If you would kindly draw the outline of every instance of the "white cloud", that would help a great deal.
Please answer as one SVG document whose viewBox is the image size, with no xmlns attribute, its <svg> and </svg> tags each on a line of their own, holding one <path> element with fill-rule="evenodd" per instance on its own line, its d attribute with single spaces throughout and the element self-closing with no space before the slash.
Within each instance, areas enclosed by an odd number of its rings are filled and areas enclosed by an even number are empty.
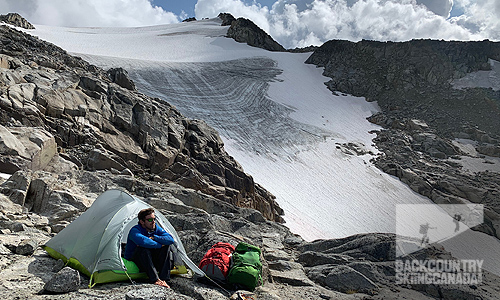
<svg viewBox="0 0 500 300">
<path fill-rule="evenodd" d="M 271 8 L 260 6 L 254 2 L 247 5 L 241 0 L 198 0 L 195 11 L 197 18 L 209 16 L 214 17 L 220 12 L 228 12 L 237 18 L 244 17 L 252 20 L 286 48 L 303 47 L 310 45 L 320 45 L 329 39 L 345 39 L 356 41 L 363 39 L 401 41 L 420 38 L 455 40 L 499 39 L 500 1 L 496 0 L 372 0 L 277 0 Z M 447 19 L 454 4 L 463 6 L 466 15 L 460 17 Z"/>
<path fill-rule="evenodd" d="M 416 0 L 417 4 L 421 4 L 434 13 L 441 16 L 448 18 L 453 5 L 453 0 Z"/>
<path fill-rule="evenodd" d="M 500 40 L 500 1 L 496 0 L 479 0 L 475 1 L 465 0 L 455 0 L 457 5 L 459 5 L 464 11 L 464 15 L 450 19 L 450 21 L 455 23 L 484 38 L 497 41 Z"/>
<path fill-rule="evenodd" d="M 419 38 L 427 38 L 451 40 L 500 40 L 500 0 L 276 0 L 272 6 L 263 6 L 253 0 L 198 0 L 194 10 L 197 19 L 216 17 L 221 12 L 231 13 L 235 18 L 244 17 L 250 19 L 286 48 L 303 47 L 311 45 L 320 45 L 330 39 L 344 39 L 355 41 L 363 39 L 401 41 Z M 34 24 L 42 24 L 64 26 L 140 26 L 181 22 L 183 16 L 179 16 L 152 5 L 151 0 L 0 0 L 0 13 L 18 12 Z M 465 14 L 449 18 L 452 6 Z"/>
<path fill-rule="evenodd" d="M 147 0 L 88 0 L 84 1 L 62 0 L 0 0 L 0 13 L 17 12 L 34 24 L 40 24 L 60 26 L 77 27 L 100 26 L 106 27 L 140 26 L 170 23 L 176 23 L 180 21 L 178 16 L 170 12 L 166 12 L 161 8 L 153 5 Z"/>
</svg>

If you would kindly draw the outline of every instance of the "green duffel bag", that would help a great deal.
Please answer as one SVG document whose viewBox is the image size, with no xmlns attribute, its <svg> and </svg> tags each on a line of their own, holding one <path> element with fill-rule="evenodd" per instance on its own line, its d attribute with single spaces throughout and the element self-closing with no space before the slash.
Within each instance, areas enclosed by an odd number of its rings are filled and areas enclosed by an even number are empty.
<svg viewBox="0 0 500 300">
<path fill-rule="evenodd" d="M 227 279 L 228 283 L 233 285 L 239 289 L 245 289 L 250 291 L 254 290 L 256 286 L 260 285 L 262 280 L 262 265 L 260 258 L 261 251 L 259 247 L 242 242 L 238 244 L 232 257 L 232 264 Z"/>
</svg>

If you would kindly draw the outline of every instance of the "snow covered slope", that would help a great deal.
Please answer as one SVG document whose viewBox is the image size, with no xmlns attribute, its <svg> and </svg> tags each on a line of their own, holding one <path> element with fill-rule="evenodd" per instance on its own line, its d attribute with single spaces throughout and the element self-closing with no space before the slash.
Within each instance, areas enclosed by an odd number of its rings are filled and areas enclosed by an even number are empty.
<svg viewBox="0 0 500 300">
<path fill-rule="evenodd" d="M 395 205 L 400 204 L 430 204 L 429 200 L 415 193 L 397 179 L 382 172 L 370 163 L 370 159 L 377 150 L 372 146 L 373 130 L 381 129 L 365 120 L 378 109 L 376 104 L 348 95 L 333 95 L 324 84 L 328 79 L 321 75 L 323 70 L 303 63 L 310 54 L 277 53 L 254 48 L 224 37 L 228 27 L 221 27 L 219 18 L 194 22 L 139 28 L 59 28 L 36 25 L 36 30 L 27 32 L 53 43 L 103 68 L 122 66 L 127 69 L 141 92 L 161 98 L 178 107 L 181 112 L 188 117 L 202 119 L 219 131 L 224 141 L 227 152 L 232 155 L 255 180 L 276 196 L 278 202 L 285 211 L 286 226 L 307 240 L 322 238 L 336 238 L 364 232 L 395 232 Z M 491 247 L 499 247 L 494 239 Z"/>
</svg>

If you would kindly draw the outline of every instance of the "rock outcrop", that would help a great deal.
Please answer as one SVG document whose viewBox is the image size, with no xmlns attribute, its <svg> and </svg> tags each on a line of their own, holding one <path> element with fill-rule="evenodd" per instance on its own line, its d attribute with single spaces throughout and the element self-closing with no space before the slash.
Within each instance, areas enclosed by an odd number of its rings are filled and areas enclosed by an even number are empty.
<svg viewBox="0 0 500 300">
<path fill-rule="evenodd" d="M 80 277 L 79 272 L 69 267 L 65 267 L 58 272 L 45 284 L 44 289 L 46 291 L 54 293 L 66 293 L 79 290 L 80 284 Z"/>
<path fill-rule="evenodd" d="M 320 47 L 305 61 L 324 68 L 324 75 L 331 78 L 326 84 L 331 91 L 351 94 L 364 97 L 369 101 L 377 101 L 382 111 L 370 117 L 369 121 L 382 126 L 385 130 L 378 131 L 374 143 L 383 153 L 375 160 L 375 164 L 386 173 L 396 176 L 414 190 L 438 203 L 463 204 L 471 202 L 485 205 L 485 223 L 477 228 L 500 239 L 500 177 L 499 173 L 486 171 L 473 173 L 463 169 L 459 159 L 466 154 L 454 144 L 454 138 L 469 139 L 477 142 L 476 151 L 484 155 L 497 156 L 500 140 L 500 94 L 492 89 L 484 88 L 455 89 L 451 82 L 472 72 L 491 69 L 490 60 L 500 60 L 500 43 L 487 41 L 477 42 L 451 42 L 427 40 L 415 40 L 402 43 L 365 41 L 355 43 L 347 41 L 331 40 Z"/>
<path fill-rule="evenodd" d="M 0 22 L 4 22 L 15 26 L 27 29 L 35 29 L 35 27 L 20 15 L 17 13 L 9 13 L 5 15 L 0 15 Z"/>
<path fill-rule="evenodd" d="M 244 18 L 240 18 L 236 19 L 231 15 L 226 13 L 221 13 L 218 17 L 223 20 L 222 26 L 226 26 L 230 25 L 226 35 L 227 37 L 232 38 L 238 42 L 245 43 L 251 46 L 260 48 L 271 51 L 285 51 L 285 48 L 278 43 L 268 34 L 250 20 Z"/>
<path fill-rule="evenodd" d="M 236 20 L 231 14 L 227 13 L 221 13 L 217 16 L 222 20 L 222 22 L 221 26 L 229 26 L 233 23 L 232 22 Z"/>
<path fill-rule="evenodd" d="M 181 22 L 189 22 L 196 21 L 196 18 L 195 17 L 191 17 L 186 19 L 185 19 Z"/>
</svg>

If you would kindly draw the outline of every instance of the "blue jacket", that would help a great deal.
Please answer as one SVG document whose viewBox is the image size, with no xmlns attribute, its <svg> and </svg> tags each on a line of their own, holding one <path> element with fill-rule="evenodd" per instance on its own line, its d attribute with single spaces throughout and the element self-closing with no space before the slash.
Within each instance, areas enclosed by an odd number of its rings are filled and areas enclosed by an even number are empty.
<svg viewBox="0 0 500 300">
<path fill-rule="evenodd" d="M 125 259 L 130 260 L 132 259 L 135 250 L 138 246 L 146 248 L 160 248 L 164 245 L 170 245 L 174 243 L 174 240 L 171 234 L 168 233 L 162 228 L 156 224 L 155 231 L 149 232 L 145 229 L 139 224 L 131 228 L 128 235 L 124 256 Z M 153 239 L 149 238 L 153 236 Z"/>
</svg>

